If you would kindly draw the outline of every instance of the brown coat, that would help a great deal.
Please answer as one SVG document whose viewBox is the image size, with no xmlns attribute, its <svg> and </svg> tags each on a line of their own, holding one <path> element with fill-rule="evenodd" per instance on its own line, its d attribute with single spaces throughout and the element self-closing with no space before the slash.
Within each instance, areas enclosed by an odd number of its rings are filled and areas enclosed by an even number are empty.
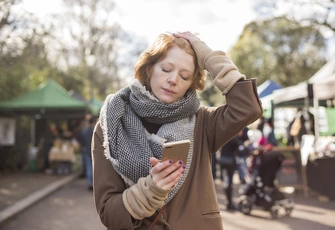
<svg viewBox="0 0 335 230">
<path fill-rule="evenodd" d="M 167 204 L 163 214 L 154 229 L 164 229 L 181 230 L 190 229 L 194 230 L 213 229 L 218 230 L 223 229 L 222 222 L 211 172 L 211 154 L 214 153 L 241 130 L 246 126 L 258 119 L 262 114 L 262 110 L 260 101 L 258 97 L 255 79 L 236 82 L 226 95 L 227 104 L 216 108 L 212 108 L 200 107 L 197 113 L 194 136 L 194 146 L 192 164 L 188 176 L 180 190 L 171 201 Z M 122 196 L 127 187 L 122 178 L 118 175 L 104 155 L 102 131 L 99 122 L 96 126 L 92 144 L 92 148 L 94 171 L 94 189 L 95 203 L 97 211 L 103 224 L 110 230 L 123 229 L 135 229 L 130 213 L 127 210 L 123 201 Z M 148 229 L 156 214 L 151 217 L 143 219 L 137 229 L 141 230 Z"/>
</svg>

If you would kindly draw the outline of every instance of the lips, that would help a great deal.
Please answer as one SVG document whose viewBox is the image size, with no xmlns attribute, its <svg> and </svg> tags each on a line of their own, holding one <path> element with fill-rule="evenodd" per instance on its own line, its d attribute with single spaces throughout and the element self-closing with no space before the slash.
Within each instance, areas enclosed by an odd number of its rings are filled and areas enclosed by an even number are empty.
<svg viewBox="0 0 335 230">
<path fill-rule="evenodd" d="M 174 91 L 164 88 L 163 89 L 164 91 L 169 94 L 176 94 Z"/>
</svg>

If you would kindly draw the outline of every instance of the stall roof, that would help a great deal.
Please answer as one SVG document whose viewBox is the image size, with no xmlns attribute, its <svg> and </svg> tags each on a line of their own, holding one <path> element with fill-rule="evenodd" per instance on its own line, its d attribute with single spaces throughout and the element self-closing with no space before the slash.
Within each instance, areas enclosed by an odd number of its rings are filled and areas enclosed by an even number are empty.
<svg viewBox="0 0 335 230">
<path fill-rule="evenodd" d="M 0 111 L 5 112 L 9 112 L 23 114 L 45 113 L 49 113 L 62 112 L 62 113 L 74 111 L 78 112 L 81 111 L 86 111 L 88 108 L 87 104 L 70 96 L 66 90 L 59 84 L 55 80 L 50 79 L 45 82 L 41 84 L 33 91 L 8 101 L 0 102 Z"/>
<path fill-rule="evenodd" d="M 309 83 L 313 84 L 313 90 L 314 96 L 320 100 L 324 100 L 331 99 L 335 98 L 335 58 L 334 58 L 323 66 L 317 73 L 313 75 L 309 81 Z"/>
<path fill-rule="evenodd" d="M 331 76 L 331 77 L 323 81 L 317 82 L 313 84 L 313 88 L 314 96 L 320 100 L 324 100 L 331 99 L 335 98 L 335 71 Z"/>
<path fill-rule="evenodd" d="M 308 95 L 307 89 L 308 85 L 307 80 L 306 82 L 302 82 L 296 85 L 273 91 L 273 103 L 275 104 L 290 105 L 288 104 L 298 105 L 299 103 L 299 106 L 304 104 L 304 100 Z"/>
<path fill-rule="evenodd" d="M 260 98 L 267 97 L 265 96 L 271 95 L 274 90 L 281 89 L 282 87 L 274 81 L 272 80 L 268 80 L 266 81 L 257 87 L 257 90 Z"/>
<path fill-rule="evenodd" d="M 320 100 L 325 100 L 329 99 L 334 98 L 334 94 L 335 74 L 334 76 L 335 70 L 335 58 L 327 62 L 322 68 L 321 68 L 307 81 L 302 82 L 296 85 L 273 91 L 273 103 L 277 106 L 304 106 L 304 100 L 308 95 L 308 84 L 313 84 L 313 94 Z M 321 102 L 320 106 L 321 105 L 326 103 Z M 313 102 L 310 100 L 310 104 Z"/>
</svg>

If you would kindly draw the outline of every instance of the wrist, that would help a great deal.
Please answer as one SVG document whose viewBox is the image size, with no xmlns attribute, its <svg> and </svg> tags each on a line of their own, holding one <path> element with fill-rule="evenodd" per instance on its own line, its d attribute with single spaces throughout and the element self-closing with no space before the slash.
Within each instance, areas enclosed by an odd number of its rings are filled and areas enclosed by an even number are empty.
<svg viewBox="0 0 335 230">
<path fill-rule="evenodd" d="M 205 64 L 206 58 L 209 54 L 213 52 L 213 50 L 207 46 L 204 42 L 200 40 L 197 40 L 191 43 L 191 44 L 196 54 L 197 58 L 198 64 L 200 67 L 200 68 L 205 69 Z"/>
<path fill-rule="evenodd" d="M 148 175 L 145 180 L 146 184 L 152 192 L 160 197 L 165 197 L 164 200 L 167 196 L 167 194 L 173 189 L 167 190 L 166 190 L 159 188 L 155 182 L 153 180 L 151 176 L 152 175 Z"/>
</svg>

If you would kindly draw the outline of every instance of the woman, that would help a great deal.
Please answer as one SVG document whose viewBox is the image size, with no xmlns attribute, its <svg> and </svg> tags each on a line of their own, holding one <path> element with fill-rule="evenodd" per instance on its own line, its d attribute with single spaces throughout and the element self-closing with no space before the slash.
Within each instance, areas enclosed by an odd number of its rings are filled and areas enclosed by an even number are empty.
<svg viewBox="0 0 335 230">
<path fill-rule="evenodd" d="M 135 67 L 135 81 L 129 86 L 107 97 L 94 132 L 92 149 L 94 169 L 94 188 L 95 204 L 103 224 L 109 229 L 223 229 L 211 171 L 211 154 L 215 152 L 247 125 L 253 122 L 261 116 L 262 111 L 254 80 L 246 80 L 223 51 L 213 51 L 197 37 L 189 32 L 173 34 L 161 34 L 150 48 L 142 53 Z M 226 97 L 227 104 L 216 108 L 201 107 L 195 91 L 204 89 L 205 81 L 205 68 L 214 79 L 214 83 Z M 163 142 L 190 139 L 191 145 L 187 162 L 160 161 Z"/>
</svg>

